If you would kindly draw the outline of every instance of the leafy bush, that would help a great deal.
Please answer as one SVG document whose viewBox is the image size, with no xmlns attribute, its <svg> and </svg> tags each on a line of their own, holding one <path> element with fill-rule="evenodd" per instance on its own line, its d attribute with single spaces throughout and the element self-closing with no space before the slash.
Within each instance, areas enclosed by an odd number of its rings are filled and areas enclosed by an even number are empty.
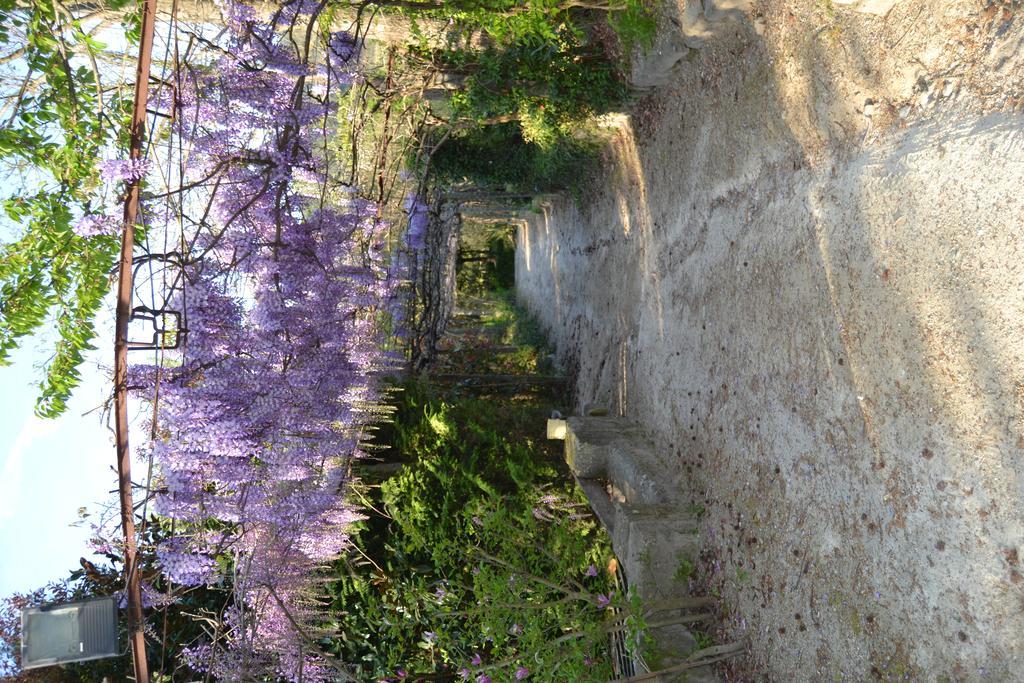
<svg viewBox="0 0 1024 683">
<path fill-rule="evenodd" d="M 410 391 L 407 400 L 418 402 L 417 421 L 397 434 L 396 447 L 404 456 L 413 458 L 400 473 L 382 485 L 381 496 L 407 552 L 438 567 L 445 567 L 464 539 L 466 521 L 459 516 L 469 501 L 500 498 L 511 500 L 533 487 L 555 481 L 560 477 L 552 464 L 538 457 L 533 440 L 509 438 L 510 432 L 520 433 L 529 416 L 525 410 L 495 411 L 493 402 L 470 398 L 451 404 L 415 396 Z"/>
<path fill-rule="evenodd" d="M 408 10 L 414 17 L 427 16 L 451 26 L 449 42 L 443 48 L 423 40 L 412 49 L 412 56 L 461 84 L 447 103 L 457 132 L 444 144 L 443 159 L 435 159 L 444 177 L 451 182 L 469 181 L 484 187 L 505 187 L 521 191 L 574 190 L 582 169 L 593 161 L 592 146 L 583 140 L 586 123 L 592 116 L 621 108 L 629 94 L 622 62 L 622 48 L 651 45 L 656 22 L 650 0 L 621 0 L 581 6 L 559 0 L 539 0 L 528 3 L 505 0 L 460 0 L 432 10 Z"/>
<path fill-rule="evenodd" d="M 611 553 L 592 518 L 587 513 L 586 501 L 577 491 L 549 489 L 539 493 L 529 509 L 516 509 L 495 501 L 481 501 L 466 511 L 473 523 L 473 545 L 469 555 L 478 561 L 470 568 L 464 584 L 472 599 L 461 601 L 470 606 L 460 615 L 467 631 L 478 635 L 475 651 L 484 653 L 483 666 L 503 673 L 499 680 L 512 680 L 513 673 L 522 668 L 533 674 L 536 681 L 605 681 L 612 677 L 606 651 L 609 626 L 606 609 L 621 596 L 612 596 L 608 577 L 597 569 L 606 563 Z"/>
<path fill-rule="evenodd" d="M 555 40 L 534 47 L 529 45 L 514 45 L 474 52 L 452 50 L 435 57 L 445 68 L 466 73 L 465 88 L 452 96 L 453 111 L 459 117 L 483 124 L 501 117 L 513 117 L 519 120 L 523 139 L 546 148 L 560 137 L 570 134 L 579 123 L 592 115 L 613 109 L 623 102 L 627 91 L 614 66 L 591 46 L 581 44 L 576 33 L 566 28 L 559 32 Z"/>
<path fill-rule="evenodd" d="M 522 666 L 531 671 L 531 680 L 560 681 L 608 680 L 605 598 L 609 595 L 608 580 L 598 569 L 610 558 L 609 543 L 587 511 L 585 500 L 566 475 L 557 452 L 533 433 L 542 418 L 537 406 L 466 398 L 451 402 L 437 400 L 424 385 L 411 385 L 401 394 L 394 423 L 380 436 L 394 444 L 388 458 L 403 458 L 402 471 L 381 485 L 372 502 L 379 510 L 361 525 L 357 541 L 363 555 L 338 564 L 332 580 L 337 635 L 330 647 L 355 667 L 360 681 L 408 675 L 409 680 L 456 676 L 464 668 L 475 678 L 485 674 L 509 681 Z"/>
<path fill-rule="evenodd" d="M 637 48 L 646 49 L 652 46 L 656 29 L 656 19 L 652 7 L 653 3 L 642 0 L 626 3 L 625 8 L 620 12 L 612 13 L 608 20 L 626 50 L 630 51 Z"/>
<path fill-rule="evenodd" d="M 589 174 L 588 170 L 596 159 L 596 145 L 586 137 L 562 136 L 545 146 L 526 141 L 517 123 L 506 123 L 464 130 L 454 135 L 437 151 L 432 160 L 432 171 L 440 184 L 454 185 L 468 182 L 478 187 L 502 189 L 506 191 L 527 193 L 560 190 L 576 190 Z"/>
</svg>

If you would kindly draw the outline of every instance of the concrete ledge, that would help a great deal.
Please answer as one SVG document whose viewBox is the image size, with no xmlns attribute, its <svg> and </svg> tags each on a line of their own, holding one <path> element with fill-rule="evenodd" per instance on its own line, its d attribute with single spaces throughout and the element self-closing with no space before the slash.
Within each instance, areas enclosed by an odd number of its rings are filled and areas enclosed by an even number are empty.
<svg viewBox="0 0 1024 683">
<path fill-rule="evenodd" d="M 664 486 L 665 476 L 659 476 L 660 467 L 653 453 L 653 446 L 644 439 L 617 440 L 609 445 L 606 466 L 607 477 L 622 493 L 628 503 L 642 505 L 655 505 L 669 502 L 671 492 Z"/>
<path fill-rule="evenodd" d="M 669 600 L 686 596 L 688 587 L 685 582 L 678 578 L 684 562 L 695 565 L 699 555 L 699 536 L 697 523 L 693 518 L 671 507 L 657 505 L 643 506 L 615 504 L 614 526 L 611 531 L 613 548 L 624 567 L 630 584 L 645 602 Z"/>
<path fill-rule="evenodd" d="M 565 449 L 566 461 L 574 475 L 581 478 L 593 479 L 606 476 L 609 449 L 617 440 L 635 437 L 637 429 L 629 422 L 621 418 L 597 417 L 572 417 L 566 420 Z"/>
<path fill-rule="evenodd" d="M 662 623 L 649 628 L 650 644 L 641 654 L 659 669 L 683 662 L 697 647 L 696 640 L 684 624 L 672 623 L 672 611 L 690 609 L 685 604 L 694 602 L 688 592 L 689 573 L 699 558 L 699 522 L 690 512 L 672 503 L 682 498 L 673 490 L 654 446 L 633 423 L 620 417 L 571 417 L 564 421 L 565 457 L 570 468 L 587 497 L 592 509 L 611 537 L 613 549 L 630 587 L 646 605 L 675 605 Z M 709 667 L 701 667 L 662 680 L 685 680 L 694 683 L 717 683 L 718 678 Z M 549 434 L 562 434 L 563 425 L 552 419 L 549 423 Z"/>
<path fill-rule="evenodd" d="M 546 438 L 550 440 L 565 440 L 567 435 L 567 421 L 560 419 L 548 419 L 546 429 Z"/>
</svg>

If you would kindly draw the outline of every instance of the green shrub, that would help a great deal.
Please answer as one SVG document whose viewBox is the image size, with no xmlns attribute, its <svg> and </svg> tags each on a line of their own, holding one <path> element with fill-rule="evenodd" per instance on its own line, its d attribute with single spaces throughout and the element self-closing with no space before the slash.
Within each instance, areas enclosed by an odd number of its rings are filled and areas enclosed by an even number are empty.
<svg viewBox="0 0 1024 683">
<path fill-rule="evenodd" d="M 624 10 L 610 14 L 608 19 L 609 23 L 615 31 L 627 52 L 631 51 L 636 48 L 647 49 L 652 46 L 657 26 L 657 21 L 650 0 L 632 0 L 627 2 Z"/>
<path fill-rule="evenodd" d="M 510 192 L 525 193 L 566 190 L 574 191 L 580 189 L 595 161 L 597 152 L 595 143 L 587 138 L 562 136 L 546 146 L 526 141 L 517 123 L 506 123 L 464 130 L 453 136 L 441 146 L 432 159 L 432 171 L 441 185 L 454 185 L 468 183 L 478 187 L 500 189 Z"/>
<path fill-rule="evenodd" d="M 650 46 L 656 23 L 650 0 L 624 0 L 608 3 L 603 9 L 575 7 L 559 0 L 540 0 L 524 3 L 511 0 L 461 0 L 424 13 L 449 24 L 451 40 L 442 48 L 423 40 L 410 50 L 413 58 L 462 82 L 444 108 L 459 132 L 445 142 L 440 158 L 434 158 L 444 177 L 453 182 L 468 180 L 483 187 L 505 187 L 522 191 L 575 190 L 581 170 L 593 162 L 593 149 L 583 132 L 592 116 L 622 108 L 628 96 L 620 47 Z M 468 35 L 477 35 L 480 40 L 466 41 Z"/>
<path fill-rule="evenodd" d="M 511 680 L 517 667 L 527 666 L 537 681 L 608 680 L 606 612 L 596 596 L 609 594 L 609 578 L 588 568 L 606 566 L 611 548 L 556 454 L 533 434 L 539 422 L 538 406 L 467 398 L 447 402 L 434 398 L 425 385 L 411 385 L 398 395 L 396 419 L 386 437 L 393 440 L 388 457 L 404 460 L 402 470 L 371 493 L 373 511 L 354 533 L 361 552 L 337 565 L 331 577 L 335 636 L 327 647 L 352 665 L 358 680 L 374 681 L 406 671 L 410 678 L 452 674 L 465 666 L 476 676 L 486 671 L 496 680 Z M 476 653 L 482 658 L 479 665 L 471 664 Z"/>
</svg>

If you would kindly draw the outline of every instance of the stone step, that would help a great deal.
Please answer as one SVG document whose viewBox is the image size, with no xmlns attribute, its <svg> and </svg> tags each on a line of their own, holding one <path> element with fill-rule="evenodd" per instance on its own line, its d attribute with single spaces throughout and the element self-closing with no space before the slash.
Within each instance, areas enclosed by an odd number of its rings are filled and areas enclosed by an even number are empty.
<svg viewBox="0 0 1024 683">
<path fill-rule="evenodd" d="M 573 417 L 565 421 L 564 430 L 549 428 L 549 433 L 564 433 L 566 460 L 574 475 L 582 479 L 606 479 L 630 504 L 656 504 L 669 502 L 671 491 L 667 489 L 664 471 L 655 454 L 655 447 L 634 424 L 623 418 L 601 417 Z"/>
<path fill-rule="evenodd" d="M 661 463 L 655 447 L 635 424 L 623 418 L 590 416 L 548 421 L 548 438 L 564 438 L 566 461 L 586 495 L 592 508 L 610 535 L 614 552 L 630 587 L 646 606 L 693 605 L 693 600 L 688 591 L 688 579 L 699 558 L 699 521 L 681 503 L 681 491 L 673 491 L 674 478 L 667 475 L 667 465 Z M 658 621 L 670 622 L 689 608 L 680 608 L 656 613 L 647 632 L 650 644 L 642 653 L 645 666 L 659 670 L 682 662 L 699 647 L 686 624 L 667 623 L 657 626 Z M 665 681 L 683 680 L 701 683 L 717 683 L 718 677 L 707 666 L 661 679 Z"/>
<path fill-rule="evenodd" d="M 565 456 L 570 468 L 577 477 L 586 478 L 606 478 L 608 460 L 611 447 L 615 442 L 635 440 L 643 438 L 636 426 L 624 418 L 601 417 L 570 417 L 565 422 Z"/>
<path fill-rule="evenodd" d="M 670 490 L 666 485 L 667 479 L 663 473 L 659 476 L 659 468 L 653 445 L 645 440 L 629 440 L 622 439 L 613 441 L 609 446 L 606 467 L 606 476 L 609 481 L 621 494 L 626 503 L 640 505 L 653 505 L 669 503 L 672 499 Z"/>
<path fill-rule="evenodd" d="M 613 549 L 625 568 L 630 584 L 645 602 L 659 602 L 687 596 L 686 570 L 695 566 L 700 553 L 697 522 L 686 513 L 665 505 L 637 505 L 614 503 L 614 521 L 611 531 Z"/>
</svg>

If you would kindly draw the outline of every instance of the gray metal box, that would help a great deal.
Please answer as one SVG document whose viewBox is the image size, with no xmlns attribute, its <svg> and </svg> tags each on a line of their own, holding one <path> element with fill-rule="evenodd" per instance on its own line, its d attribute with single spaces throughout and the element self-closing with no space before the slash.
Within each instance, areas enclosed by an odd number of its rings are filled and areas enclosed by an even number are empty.
<svg viewBox="0 0 1024 683">
<path fill-rule="evenodd" d="M 118 640 L 118 617 L 115 597 L 109 596 L 74 602 L 27 608 L 22 612 L 22 669 L 28 669 L 121 655 Z"/>
</svg>

